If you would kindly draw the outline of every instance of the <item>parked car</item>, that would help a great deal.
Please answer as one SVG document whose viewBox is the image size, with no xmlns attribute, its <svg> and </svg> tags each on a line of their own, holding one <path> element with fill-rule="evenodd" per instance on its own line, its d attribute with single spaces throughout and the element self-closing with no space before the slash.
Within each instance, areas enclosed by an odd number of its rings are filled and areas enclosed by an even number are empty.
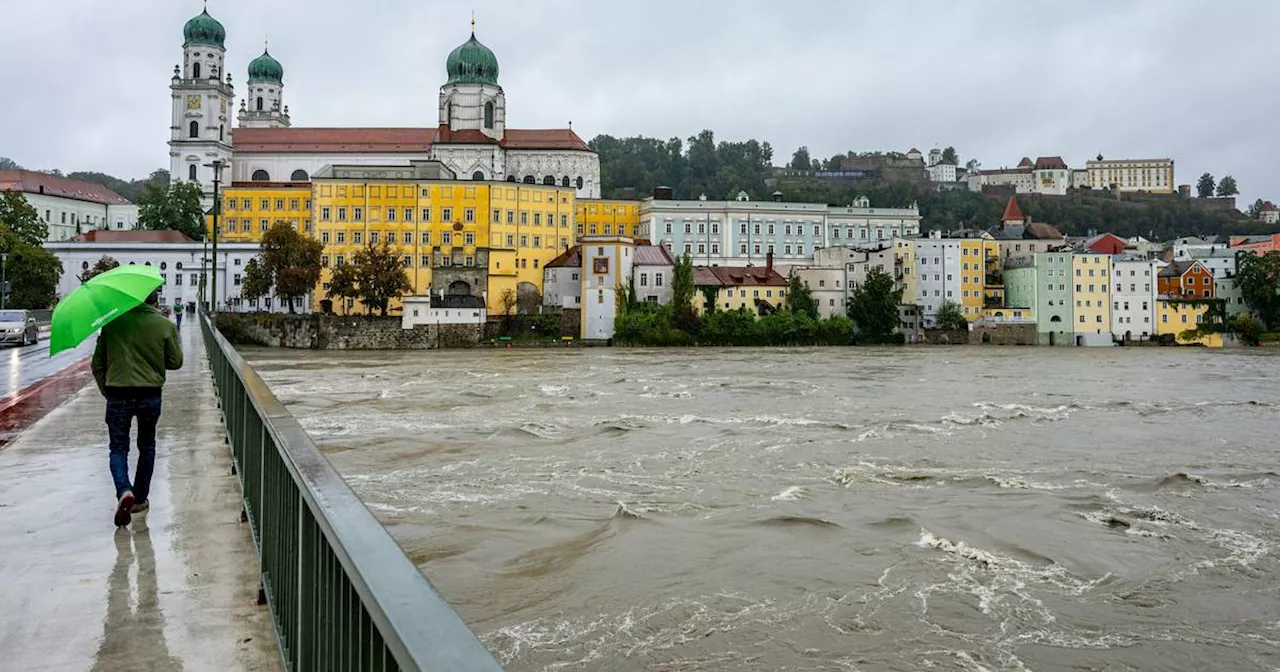
<svg viewBox="0 0 1280 672">
<path fill-rule="evenodd" d="M 35 319 L 28 310 L 0 310 L 0 344 L 10 344 L 27 345 L 37 343 L 39 330 Z"/>
</svg>

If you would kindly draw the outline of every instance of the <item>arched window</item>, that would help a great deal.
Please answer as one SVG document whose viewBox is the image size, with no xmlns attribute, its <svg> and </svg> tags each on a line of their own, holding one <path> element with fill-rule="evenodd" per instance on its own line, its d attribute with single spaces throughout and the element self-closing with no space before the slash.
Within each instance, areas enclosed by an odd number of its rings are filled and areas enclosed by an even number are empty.
<svg viewBox="0 0 1280 672">
<path fill-rule="evenodd" d="M 534 177 L 530 175 L 528 175 L 523 178 L 523 183 L 528 184 L 536 184 L 536 181 Z"/>
<path fill-rule="evenodd" d="M 256 111 L 263 111 L 264 107 L 264 98 L 260 96 L 256 98 Z"/>
<path fill-rule="evenodd" d="M 175 270 L 183 270 L 183 263 L 181 262 L 176 262 L 175 265 Z"/>
<path fill-rule="evenodd" d="M 83 262 L 82 263 L 82 270 L 86 270 L 90 267 L 87 261 Z"/>
<path fill-rule="evenodd" d="M 197 121 L 191 121 L 189 125 L 189 138 L 199 138 L 199 126 Z"/>
<path fill-rule="evenodd" d="M 553 186 L 556 184 L 555 177 L 548 175 L 543 178 L 543 185 Z"/>
<path fill-rule="evenodd" d="M 492 101 L 485 103 L 484 110 L 484 125 L 486 129 L 494 129 L 494 105 Z"/>
<path fill-rule="evenodd" d="M 508 175 L 506 179 L 507 182 L 511 182 L 512 183 L 516 182 L 516 177 L 513 175 Z"/>
<path fill-rule="evenodd" d="M 160 265 L 160 269 L 163 270 L 167 270 L 167 262 L 161 262 Z"/>
<path fill-rule="evenodd" d="M 264 170 L 259 169 L 254 171 L 251 176 L 251 181 L 262 182 L 269 181 L 270 179 L 268 172 Z"/>
<path fill-rule="evenodd" d="M 304 182 L 309 181 L 309 176 L 307 172 L 303 170 L 299 169 L 294 171 L 291 175 L 291 181 L 298 182 Z"/>
<path fill-rule="evenodd" d="M 197 181 L 197 166 L 193 164 L 189 165 L 188 176 L 189 181 Z"/>
<path fill-rule="evenodd" d="M 576 188 L 578 189 L 582 189 L 584 185 L 584 181 L 582 177 L 580 175 L 576 180 Z"/>
<path fill-rule="evenodd" d="M 201 76 L 201 64 L 197 62 L 193 64 L 192 70 L 192 74 L 194 79 L 199 79 Z"/>
<path fill-rule="evenodd" d="M 471 180 L 482 181 L 486 178 L 482 171 L 475 171 L 472 175 Z"/>
</svg>

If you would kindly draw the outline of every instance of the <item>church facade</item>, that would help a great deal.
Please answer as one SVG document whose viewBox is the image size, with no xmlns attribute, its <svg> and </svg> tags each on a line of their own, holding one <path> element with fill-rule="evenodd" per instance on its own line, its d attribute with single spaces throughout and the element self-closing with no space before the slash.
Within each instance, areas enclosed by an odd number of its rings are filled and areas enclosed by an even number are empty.
<svg viewBox="0 0 1280 672">
<path fill-rule="evenodd" d="M 246 86 L 232 129 L 235 95 L 232 76 L 226 66 L 225 28 L 206 11 L 184 25 L 183 62 L 175 68 L 171 84 L 173 110 L 170 145 L 170 171 L 173 179 L 198 182 L 211 197 L 215 162 L 222 163 L 222 183 L 309 183 L 312 175 L 328 165 L 368 166 L 409 165 L 411 161 L 439 161 L 462 180 L 511 182 L 573 188 L 578 198 L 600 198 L 599 158 L 572 129 L 521 129 L 508 127 L 506 96 L 498 81 L 499 67 L 495 54 L 476 38 L 473 24 L 471 37 L 446 57 L 446 80 L 439 90 L 438 117 L 434 126 L 387 128 L 322 128 L 293 126 L 284 97 L 284 67 L 266 50 L 249 64 Z"/>
</svg>

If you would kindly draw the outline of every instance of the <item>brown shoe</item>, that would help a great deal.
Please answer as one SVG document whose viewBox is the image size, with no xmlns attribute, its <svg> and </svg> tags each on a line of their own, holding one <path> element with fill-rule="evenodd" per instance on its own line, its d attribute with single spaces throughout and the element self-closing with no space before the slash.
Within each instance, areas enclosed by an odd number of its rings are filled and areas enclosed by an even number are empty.
<svg viewBox="0 0 1280 672">
<path fill-rule="evenodd" d="M 132 514 L 136 515 L 138 514 L 145 513 L 149 508 L 149 503 L 146 499 L 142 501 L 134 504 L 131 510 Z"/>
<path fill-rule="evenodd" d="M 135 495 L 130 491 L 126 491 L 120 498 L 114 516 L 114 522 L 117 527 L 123 527 L 128 525 L 131 521 L 131 513 L 135 503 Z"/>
</svg>

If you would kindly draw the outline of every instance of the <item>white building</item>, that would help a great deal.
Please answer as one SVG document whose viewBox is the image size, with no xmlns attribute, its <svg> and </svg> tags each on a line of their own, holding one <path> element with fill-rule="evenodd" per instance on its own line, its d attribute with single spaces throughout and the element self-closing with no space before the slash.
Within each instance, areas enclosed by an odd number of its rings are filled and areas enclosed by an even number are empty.
<svg viewBox="0 0 1280 672">
<path fill-rule="evenodd" d="M 1134 192 L 1171 193 L 1175 192 L 1174 159 L 1105 159 L 1100 155 L 1095 159 L 1086 162 L 1090 186 L 1094 189 L 1116 189 L 1123 192 Z"/>
<path fill-rule="evenodd" d="M 437 297 L 425 296 L 403 296 L 402 329 L 411 329 L 420 325 L 478 325 L 482 327 L 488 318 L 484 298 L 469 296 L 450 296 L 442 295 Z"/>
<path fill-rule="evenodd" d="M 639 245 L 634 248 L 634 259 L 631 280 L 636 293 L 636 300 L 642 302 L 665 304 L 670 303 L 673 296 L 671 283 L 674 273 L 675 260 L 667 249 L 659 245 Z"/>
<path fill-rule="evenodd" d="M 580 247 L 574 246 L 545 264 L 543 272 L 543 306 L 564 309 L 575 309 L 581 307 L 582 289 L 581 272 L 582 268 Z"/>
<path fill-rule="evenodd" d="M 1112 290 L 1111 331 L 1114 338 L 1123 341 L 1133 341 L 1148 340 L 1156 334 L 1157 296 L 1157 281 L 1159 269 L 1166 265 L 1163 261 L 1127 254 L 1110 256 Z"/>
<path fill-rule="evenodd" d="M 924 326 L 930 328 L 936 326 L 938 312 L 943 304 L 949 301 L 961 305 L 961 239 L 943 239 L 936 230 L 930 237 L 915 241 L 916 304 L 920 309 L 920 316 Z"/>
<path fill-rule="evenodd" d="M 928 167 L 928 171 L 930 176 L 930 180 L 934 182 L 955 182 L 957 179 L 957 168 L 955 164 L 947 162 L 940 162 Z"/>
<path fill-rule="evenodd" d="M 1078 171 L 1071 170 L 1060 156 L 1042 156 L 1033 161 L 1025 156 L 1016 167 L 974 171 L 966 177 L 971 191 L 981 191 L 984 186 L 1013 186 L 1017 194 L 1035 193 L 1047 195 L 1065 195 L 1069 188 L 1080 186 L 1078 182 L 1082 179 Z"/>
<path fill-rule="evenodd" d="M 824 204 L 750 200 L 744 192 L 732 201 L 646 199 L 641 203 L 640 234 L 668 247 L 675 256 L 690 255 L 696 264 L 708 266 L 735 266 L 762 265 L 771 252 L 777 267 L 784 268 L 795 265 L 811 265 L 815 250 L 830 246 L 872 244 L 898 237 L 919 236 L 920 218 L 918 208 L 873 208 L 864 196 L 847 207 L 829 206 Z"/>
<path fill-rule="evenodd" d="M 124 230 L 136 228 L 139 208 L 108 188 L 98 184 L 27 170 L 0 171 L 0 191 L 16 191 L 22 194 L 48 228 L 47 241 L 63 241 L 85 232 L 98 229 Z"/>
<path fill-rule="evenodd" d="M 583 340 L 605 340 L 613 337 L 617 313 L 617 290 L 621 282 L 627 282 L 631 276 L 634 260 L 634 240 L 628 237 L 616 235 L 589 235 L 579 238 L 583 267 L 581 333 Z"/>
<path fill-rule="evenodd" d="M 219 310 L 238 312 L 258 311 L 287 312 L 288 307 L 274 296 L 251 300 L 241 298 L 240 291 L 245 265 L 259 253 L 259 246 L 255 243 L 220 243 L 215 261 L 211 249 L 174 231 L 122 231 L 100 230 L 83 234 L 82 239 L 47 243 L 43 246 L 61 260 L 64 271 L 58 286 L 58 294 L 63 297 L 81 285 L 79 275 L 105 256 L 110 257 L 122 265 L 137 264 L 157 267 L 165 281 L 161 289 L 161 305 L 172 305 L 177 302 L 195 306 L 200 299 L 202 282 L 209 297 L 213 297 L 213 275 L 217 276 L 217 304 Z M 303 312 L 310 303 L 309 296 L 295 300 L 294 309 Z"/>
<path fill-rule="evenodd" d="M 1273 224 L 1280 223 L 1280 211 L 1275 204 L 1270 201 L 1266 201 L 1260 208 L 1259 213 L 1259 218 L 1261 222 L 1268 224 Z"/>
</svg>

